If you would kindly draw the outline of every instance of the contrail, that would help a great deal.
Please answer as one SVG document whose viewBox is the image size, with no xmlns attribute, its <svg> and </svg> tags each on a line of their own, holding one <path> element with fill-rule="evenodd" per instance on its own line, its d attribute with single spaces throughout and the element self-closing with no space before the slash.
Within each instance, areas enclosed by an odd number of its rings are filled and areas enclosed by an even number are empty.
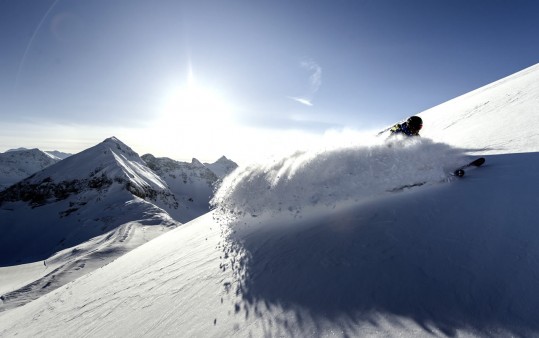
<svg viewBox="0 0 539 338">
<path fill-rule="evenodd" d="M 52 10 L 60 0 L 55 0 L 46 12 L 40 21 L 33 33 L 27 45 L 18 67 L 17 75 L 16 76 L 14 89 L 17 90 L 18 85 L 20 76 L 28 53 L 32 45 L 34 40 L 42 26 Z"/>
</svg>

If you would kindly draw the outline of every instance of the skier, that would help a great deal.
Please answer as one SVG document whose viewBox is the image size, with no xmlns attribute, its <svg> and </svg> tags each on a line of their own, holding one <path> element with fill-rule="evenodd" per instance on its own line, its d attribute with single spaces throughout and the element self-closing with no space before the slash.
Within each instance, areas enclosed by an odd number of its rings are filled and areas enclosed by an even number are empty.
<svg viewBox="0 0 539 338">
<path fill-rule="evenodd" d="M 397 124 L 390 128 L 391 133 L 389 137 L 402 134 L 408 136 L 420 136 L 419 133 L 422 127 L 423 122 L 421 118 L 417 116 L 410 116 L 406 122 Z"/>
</svg>

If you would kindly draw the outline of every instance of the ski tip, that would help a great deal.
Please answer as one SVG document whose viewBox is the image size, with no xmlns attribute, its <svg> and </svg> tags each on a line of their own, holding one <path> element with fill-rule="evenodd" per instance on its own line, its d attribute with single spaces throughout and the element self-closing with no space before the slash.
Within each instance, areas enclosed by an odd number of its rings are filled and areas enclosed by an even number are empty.
<svg viewBox="0 0 539 338">
<path fill-rule="evenodd" d="M 482 157 L 480 158 L 479 158 L 472 162 L 470 164 L 474 166 L 480 166 L 485 163 L 486 159 Z"/>
</svg>

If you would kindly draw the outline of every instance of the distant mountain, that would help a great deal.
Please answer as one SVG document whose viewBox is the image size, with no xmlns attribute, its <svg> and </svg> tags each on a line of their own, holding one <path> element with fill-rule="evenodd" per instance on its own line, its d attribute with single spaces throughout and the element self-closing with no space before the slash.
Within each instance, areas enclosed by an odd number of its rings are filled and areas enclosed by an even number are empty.
<svg viewBox="0 0 539 338">
<path fill-rule="evenodd" d="M 0 192 L 0 207 L 3 212 L 0 222 L 0 229 L 11 234 L 0 238 L 0 265 L 16 262 L 34 261 L 44 259 L 59 250 L 76 245 L 113 229 L 129 221 L 148 219 L 154 217 L 146 213 L 148 207 L 165 214 L 165 210 L 173 211 L 178 208 L 178 203 L 164 181 L 156 175 L 132 149 L 113 137 L 95 146 L 47 167 L 24 180 Z M 134 203 L 144 207 L 132 210 L 123 214 L 120 209 Z M 166 223 L 172 225 L 177 224 L 166 214 Z"/>
<path fill-rule="evenodd" d="M 7 152 L 12 152 L 19 151 L 30 150 L 29 148 L 21 147 L 14 149 L 9 149 L 5 151 Z"/>
<path fill-rule="evenodd" d="M 26 303 L 80 276 L 104 265 L 128 251 L 181 224 L 169 215 L 179 209 L 179 203 L 164 181 L 149 168 L 137 153 L 117 139 L 112 137 L 95 146 L 61 160 L 52 158 L 39 150 L 23 150 L 10 152 L 5 156 L 18 156 L 22 153 L 51 158 L 42 165 L 53 164 L 0 192 L 0 267 L 43 261 L 43 266 L 51 269 L 23 285 L 2 296 L 0 311 Z M 34 164 L 35 158 L 31 157 Z"/>
<path fill-rule="evenodd" d="M 208 212 L 213 195 L 220 178 L 237 165 L 224 157 L 212 165 L 217 174 L 195 158 L 191 163 L 177 161 L 167 158 L 157 158 L 150 154 L 141 157 L 134 151 L 115 137 L 111 137 L 99 144 L 74 155 L 58 152 L 44 152 L 37 149 L 17 149 L 1 154 L 6 167 L 4 178 L 13 177 L 6 184 L 7 188 L 0 192 L 0 267 L 28 263 L 36 273 L 15 285 L 0 290 L 0 312 L 25 304 L 84 274 L 103 266 L 134 248 L 179 225 Z M 25 168 L 18 176 L 12 174 L 18 167 Z"/>
<path fill-rule="evenodd" d="M 61 160 L 61 158 L 40 150 L 38 149 L 32 149 L 20 148 L 6 151 L 5 153 L 0 153 L 0 191 L 19 181 L 20 181 L 37 172 L 56 163 Z"/>
<path fill-rule="evenodd" d="M 165 157 L 157 158 L 150 154 L 146 154 L 141 157 L 148 166 L 164 180 L 178 201 L 180 205 L 177 212 L 174 213 L 175 217 L 181 221 L 186 222 L 208 212 L 210 206 L 209 202 L 213 195 L 215 186 L 220 179 L 213 171 L 196 159 L 193 159 L 191 163 L 176 161 Z"/>
<path fill-rule="evenodd" d="M 225 176 L 229 174 L 239 166 L 233 161 L 228 159 L 224 156 L 220 157 L 215 163 L 204 163 L 204 165 L 214 172 L 220 179 L 224 178 Z"/>
</svg>

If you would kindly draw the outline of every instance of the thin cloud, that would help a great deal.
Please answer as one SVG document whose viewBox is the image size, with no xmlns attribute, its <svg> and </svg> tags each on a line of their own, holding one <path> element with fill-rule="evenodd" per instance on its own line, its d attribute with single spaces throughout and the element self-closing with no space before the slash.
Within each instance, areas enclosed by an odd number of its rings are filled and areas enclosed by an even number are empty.
<svg viewBox="0 0 539 338">
<path fill-rule="evenodd" d="M 295 97 L 287 97 L 295 101 L 305 105 L 308 106 L 313 106 L 312 102 L 308 99 L 307 98 Z"/>
<path fill-rule="evenodd" d="M 322 69 L 316 62 L 312 60 L 307 60 L 309 61 L 303 61 L 301 64 L 302 67 L 312 72 L 310 78 L 309 76 L 310 84 L 311 94 L 315 94 L 318 91 L 322 84 Z"/>
</svg>

